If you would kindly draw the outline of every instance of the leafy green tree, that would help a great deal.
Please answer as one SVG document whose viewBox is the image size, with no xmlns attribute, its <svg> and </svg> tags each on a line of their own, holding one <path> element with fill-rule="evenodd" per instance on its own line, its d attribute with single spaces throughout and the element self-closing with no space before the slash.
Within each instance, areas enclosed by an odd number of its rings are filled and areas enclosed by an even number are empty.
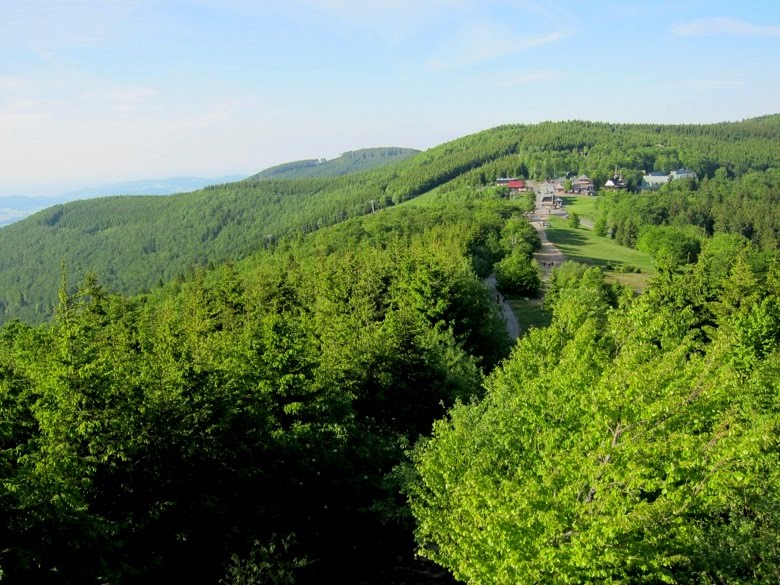
<svg viewBox="0 0 780 585">
<path fill-rule="evenodd" d="M 541 286 L 540 270 L 537 261 L 521 253 L 512 253 L 495 265 L 496 280 L 499 289 L 508 294 L 531 296 L 536 296 Z"/>
<path fill-rule="evenodd" d="M 602 215 L 599 215 L 594 224 L 594 233 L 599 236 L 604 237 L 607 235 L 607 229 L 608 227 L 606 218 Z"/>
<path fill-rule="evenodd" d="M 570 213 L 568 219 L 568 224 L 570 228 L 576 229 L 580 227 L 580 219 L 578 214 L 574 213 Z"/>
<path fill-rule="evenodd" d="M 775 387 L 779 315 L 775 297 L 748 297 L 735 313 L 724 316 L 705 342 L 665 295 L 646 295 L 613 313 L 588 304 L 581 295 L 563 296 L 550 328 L 525 335 L 510 359 L 485 382 L 489 393 L 481 403 L 454 407 L 447 418 L 436 423 L 433 438 L 418 445 L 413 456 L 419 479 L 410 486 L 411 505 L 418 522 L 419 552 L 452 571 L 455 577 L 470 583 L 602 582 L 759 583 L 772 579 L 780 564 L 776 545 L 780 511 L 777 505 L 780 452 L 777 447 L 778 408 Z M 741 267 L 734 274 L 735 290 L 756 287 Z"/>
<path fill-rule="evenodd" d="M 686 229 L 670 226 L 645 226 L 641 231 L 636 243 L 637 249 L 644 251 L 656 257 L 661 249 L 666 250 L 677 264 L 695 263 L 701 250 L 701 241 L 695 229 Z"/>
</svg>

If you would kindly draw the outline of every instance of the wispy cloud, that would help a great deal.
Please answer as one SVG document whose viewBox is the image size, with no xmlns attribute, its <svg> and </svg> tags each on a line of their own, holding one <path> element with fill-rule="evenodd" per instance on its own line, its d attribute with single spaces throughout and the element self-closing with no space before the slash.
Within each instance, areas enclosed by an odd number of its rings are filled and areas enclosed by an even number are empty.
<svg viewBox="0 0 780 585">
<path fill-rule="evenodd" d="M 519 37 L 505 34 L 504 31 L 498 31 L 482 27 L 467 33 L 457 44 L 457 49 L 452 49 L 429 60 L 427 65 L 434 70 L 448 70 L 473 65 L 516 54 L 522 51 L 556 42 L 564 38 L 565 34 L 557 32 L 544 35 Z"/>
<path fill-rule="evenodd" d="M 427 27 L 452 13 L 459 14 L 469 13 L 473 8 L 476 0 L 428 0 L 423 2 L 413 0 L 293 0 L 290 5 L 298 4 L 339 26 L 346 26 L 359 30 L 367 30 L 382 38 L 389 39 L 399 42 L 425 32 Z"/>
<path fill-rule="evenodd" d="M 683 87 L 697 89 L 727 89 L 742 86 L 743 82 L 739 80 L 719 79 L 699 79 L 686 82 L 680 84 L 679 87 Z"/>
<path fill-rule="evenodd" d="M 532 84 L 563 79 L 563 75 L 558 72 L 550 70 L 538 70 L 512 75 L 503 76 L 498 82 L 498 85 L 506 87 L 530 85 Z"/>
<path fill-rule="evenodd" d="M 756 25 L 746 21 L 727 17 L 712 17 L 693 21 L 673 28 L 671 32 L 677 36 L 686 37 L 719 36 L 723 35 L 734 36 L 759 37 L 780 37 L 780 26 L 768 25 Z"/>
<path fill-rule="evenodd" d="M 159 91 L 153 88 L 145 87 L 106 87 L 99 89 L 80 92 L 76 97 L 85 101 L 101 105 L 111 111 L 118 113 L 128 113 L 136 110 L 144 104 L 159 96 Z"/>
</svg>

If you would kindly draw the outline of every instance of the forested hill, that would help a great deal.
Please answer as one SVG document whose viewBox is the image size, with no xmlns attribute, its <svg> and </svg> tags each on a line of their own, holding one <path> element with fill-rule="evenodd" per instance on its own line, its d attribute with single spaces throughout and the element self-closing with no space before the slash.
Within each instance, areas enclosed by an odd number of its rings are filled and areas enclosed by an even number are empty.
<svg viewBox="0 0 780 585">
<path fill-rule="evenodd" d="M 62 262 L 72 281 L 79 281 L 89 270 L 97 273 L 110 289 L 127 293 L 137 293 L 183 274 L 195 267 L 243 257 L 293 232 L 304 234 L 377 209 L 389 207 L 441 186 L 441 192 L 460 187 L 477 188 L 492 183 L 497 176 L 515 175 L 541 179 L 565 172 L 589 174 L 598 186 L 617 169 L 626 176 L 630 186 L 635 186 L 644 170 L 672 170 L 684 166 L 707 178 L 720 169 L 731 178 L 780 166 L 780 116 L 769 116 L 742 122 L 707 125 L 620 125 L 577 121 L 503 126 L 454 140 L 379 169 L 329 178 L 248 180 L 168 197 L 116 197 L 70 203 L 45 210 L 0 231 L 0 319 L 19 318 L 37 322 L 50 315 L 55 304 Z"/>
<path fill-rule="evenodd" d="M 50 210 L 35 217 L 28 231 L 1 230 L 23 241 L 3 240 L 0 275 L 24 292 L 10 255 L 33 275 L 60 281 L 59 259 L 70 249 L 52 320 L 36 326 L 12 320 L 0 332 L 0 581 L 49 585 L 182 582 L 196 584 L 311 583 L 443 585 L 450 576 L 475 585 L 603 583 L 752 584 L 775 582 L 780 571 L 780 256 L 780 219 L 767 213 L 779 190 L 777 117 L 737 124 L 669 127 L 568 123 L 498 128 L 440 146 L 386 169 L 331 179 L 251 181 L 168 198 L 114 198 Z M 701 172 L 701 180 L 678 180 L 654 193 L 601 196 L 595 211 L 627 245 L 634 226 L 656 260 L 643 295 L 607 280 L 601 264 L 564 263 L 551 271 L 543 299 L 550 326 L 530 327 L 511 345 L 495 294 L 482 281 L 492 270 L 502 293 L 532 297 L 540 286 L 540 236 L 524 215 L 533 203 L 491 183 L 495 174 L 539 174 L 564 160 L 570 172 L 599 173 L 607 164 L 684 165 Z M 244 256 L 241 260 L 195 270 L 136 296 L 116 294 L 102 284 L 138 286 L 152 271 Z M 395 205 L 436 187 L 423 206 Z M 368 198 L 389 209 L 366 214 Z M 76 283 L 75 268 L 98 270 Z M 413 551 L 438 565 L 421 567 Z M 574 239 L 586 232 L 570 225 Z"/>
<path fill-rule="evenodd" d="M 380 168 L 405 159 L 420 152 L 416 149 L 395 147 L 378 147 L 345 152 L 340 156 L 332 160 L 318 159 L 312 159 L 290 162 L 268 168 L 253 176 L 249 179 L 289 179 L 335 177 Z"/>
</svg>

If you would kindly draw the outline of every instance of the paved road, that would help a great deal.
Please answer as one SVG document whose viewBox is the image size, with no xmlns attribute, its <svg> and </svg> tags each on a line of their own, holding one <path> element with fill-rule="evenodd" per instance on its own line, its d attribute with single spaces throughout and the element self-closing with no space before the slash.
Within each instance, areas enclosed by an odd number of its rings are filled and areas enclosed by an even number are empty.
<svg viewBox="0 0 780 585">
<path fill-rule="evenodd" d="M 504 302 L 504 296 L 499 293 L 496 288 L 496 279 L 494 274 L 492 274 L 483 280 L 491 292 L 491 298 L 499 298 L 501 312 L 510 338 L 514 340 L 518 338 L 520 333 L 520 328 L 517 319 L 508 302 Z"/>
</svg>

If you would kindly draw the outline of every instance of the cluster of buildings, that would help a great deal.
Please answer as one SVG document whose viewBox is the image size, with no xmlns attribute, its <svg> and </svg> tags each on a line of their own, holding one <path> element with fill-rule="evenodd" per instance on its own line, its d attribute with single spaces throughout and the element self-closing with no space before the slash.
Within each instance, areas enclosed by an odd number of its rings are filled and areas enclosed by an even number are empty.
<svg viewBox="0 0 780 585">
<path fill-rule="evenodd" d="M 695 172 L 682 168 L 669 173 L 655 172 L 647 173 L 642 177 L 641 190 L 656 190 L 665 184 L 673 180 L 680 179 L 697 179 Z"/>
<path fill-rule="evenodd" d="M 595 188 L 591 179 L 587 175 L 583 174 L 575 179 L 569 179 L 571 182 L 571 188 L 567 191 L 564 184 L 567 179 L 566 177 L 561 177 L 553 181 L 556 193 L 568 193 L 589 195 L 593 195 L 595 192 Z"/>
<path fill-rule="evenodd" d="M 514 178 L 501 177 L 496 179 L 496 186 L 505 186 L 509 188 L 510 194 L 514 194 L 523 193 L 529 190 L 524 180 L 518 178 L 512 177 Z"/>
<path fill-rule="evenodd" d="M 576 178 L 560 177 L 551 181 L 556 194 L 572 194 L 595 195 L 595 187 L 592 180 L 587 175 L 583 174 Z M 682 179 L 697 179 L 696 172 L 681 168 L 670 173 L 654 172 L 647 173 L 643 176 L 640 188 L 644 190 L 656 190 L 673 180 Z M 525 180 L 514 177 L 496 178 L 496 185 L 508 187 L 511 194 L 523 193 L 529 190 Z M 626 185 L 624 177 L 616 172 L 614 176 L 606 181 L 602 187 L 604 189 L 623 189 Z M 570 181 L 571 185 L 567 190 L 567 181 Z M 550 203 L 554 205 L 555 201 L 551 199 Z"/>
</svg>

